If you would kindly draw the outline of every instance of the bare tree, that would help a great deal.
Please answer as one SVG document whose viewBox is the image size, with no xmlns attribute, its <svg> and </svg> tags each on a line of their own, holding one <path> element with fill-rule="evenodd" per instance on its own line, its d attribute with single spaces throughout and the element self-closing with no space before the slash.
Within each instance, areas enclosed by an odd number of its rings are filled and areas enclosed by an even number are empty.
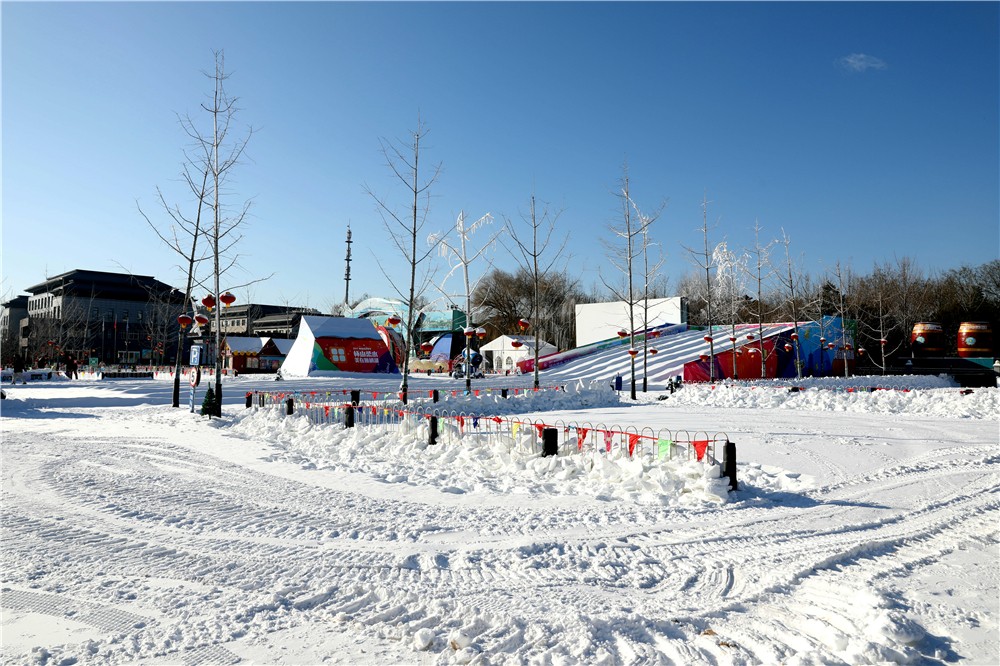
<svg viewBox="0 0 1000 666">
<path fill-rule="evenodd" d="M 644 248 L 644 240 L 648 240 L 647 229 L 659 215 L 643 215 L 631 196 L 627 166 L 624 166 L 619 192 L 615 195 L 620 199 L 621 220 L 609 228 L 617 241 L 613 243 L 605 242 L 610 262 L 621 275 L 621 281 L 613 284 L 601 276 L 602 281 L 607 289 L 619 300 L 625 302 L 626 315 L 629 323 L 630 349 L 630 398 L 636 400 L 636 368 L 635 359 L 638 353 L 635 347 L 636 331 L 636 309 L 645 298 L 646 288 L 639 290 L 636 284 L 636 264 Z"/>
<path fill-rule="evenodd" d="M 716 279 L 715 283 L 716 299 L 720 304 L 724 317 L 729 321 L 732 364 L 732 378 L 738 379 L 737 360 L 737 344 L 736 325 L 741 322 L 746 299 L 747 255 L 730 250 L 727 243 L 723 241 L 717 245 L 713 253 L 713 262 L 716 267 Z"/>
<path fill-rule="evenodd" d="M 423 177 L 420 170 L 421 143 L 427 134 L 427 129 L 418 117 L 417 128 L 411 131 L 409 143 L 395 142 L 380 139 L 381 151 L 391 172 L 407 191 L 410 208 L 406 213 L 399 212 L 384 198 L 379 196 L 366 184 L 365 189 L 375 202 L 383 223 L 392 241 L 406 262 L 409 272 L 408 288 L 405 292 L 397 288 L 380 260 L 376 257 L 379 266 L 407 307 L 405 351 L 401 388 L 404 403 L 407 397 L 409 365 L 413 340 L 417 306 L 427 290 L 431 280 L 431 271 L 427 261 L 433 256 L 444 237 L 437 237 L 424 248 L 418 250 L 418 241 L 426 225 L 429 212 L 430 189 L 440 174 L 440 165 L 431 168 L 431 177 Z"/>
<path fill-rule="evenodd" d="M 242 238 L 241 230 L 252 202 L 247 200 L 235 208 L 224 207 L 222 187 L 226 186 L 233 169 L 241 162 L 247 145 L 254 130 L 250 127 L 243 138 L 231 138 L 230 130 L 239 110 L 237 106 L 238 98 L 228 96 L 225 85 L 229 77 L 225 70 L 224 52 L 218 51 L 215 55 L 215 72 L 207 75 L 215 85 L 210 103 L 201 106 L 210 115 L 212 122 L 211 134 L 201 135 L 200 143 L 209 157 L 208 164 L 212 188 L 212 222 L 201 231 L 209 245 L 209 251 L 212 261 L 211 287 L 210 292 L 217 301 L 213 319 L 215 375 L 215 416 L 221 416 L 222 393 L 221 306 L 218 301 L 222 293 L 220 280 L 239 263 L 239 256 L 234 250 Z M 231 289 L 245 285 L 231 285 Z"/>
<path fill-rule="evenodd" d="M 531 194 L 528 213 L 520 216 L 526 224 L 530 239 L 518 233 L 508 219 L 505 224 L 518 251 L 514 257 L 521 269 L 529 274 L 532 286 L 528 319 L 535 328 L 535 343 L 533 347 L 534 362 L 533 371 L 533 385 L 536 389 L 540 386 L 539 373 L 539 349 L 543 334 L 554 340 L 548 331 L 552 331 L 555 324 L 554 317 L 546 317 L 544 322 L 540 316 L 543 276 L 548 275 L 557 262 L 561 260 L 569 235 L 562 238 L 559 247 L 550 252 L 557 221 L 562 211 L 550 213 L 546 205 L 539 214 L 536 206 L 535 194 Z"/>
<path fill-rule="evenodd" d="M 760 233 L 761 229 L 759 221 L 755 221 L 754 230 L 754 244 L 749 253 L 748 271 L 751 280 L 756 287 L 756 300 L 753 306 L 752 314 L 758 326 L 758 336 L 760 361 L 762 378 L 766 376 L 766 362 L 769 355 L 765 347 L 763 337 L 763 329 L 765 320 L 770 318 L 764 296 L 766 281 L 772 277 L 774 272 L 771 267 L 770 252 L 774 242 L 762 244 L 760 240 Z"/>
<path fill-rule="evenodd" d="M 801 356 L 801 350 L 798 324 L 808 305 L 803 300 L 803 294 L 808 293 L 808 289 L 803 289 L 803 283 L 808 281 L 794 263 L 791 253 L 791 239 L 782 228 L 782 239 L 781 243 L 784 247 L 785 263 L 785 271 L 775 270 L 775 278 L 786 293 L 784 300 L 786 311 L 790 314 L 793 325 L 793 346 L 795 354 L 795 365 L 797 378 L 802 379 L 803 362 Z"/>
<path fill-rule="evenodd" d="M 502 229 L 495 233 L 474 252 L 469 247 L 472 235 L 481 228 L 492 224 L 493 216 L 488 213 L 471 224 L 467 224 L 464 211 L 460 211 L 454 229 L 458 237 L 458 246 L 452 246 L 444 236 L 431 235 L 428 242 L 438 246 L 440 253 L 449 261 L 451 268 L 440 284 L 444 285 L 456 270 L 461 270 L 463 279 L 466 320 L 466 327 L 470 328 L 476 326 L 473 310 L 473 291 L 487 273 L 483 272 L 473 282 L 470 278 L 469 266 L 474 262 L 486 257 L 486 253 L 492 249 Z M 464 355 L 466 367 L 465 372 L 466 390 L 471 391 L 471 337 L 466 330 L 466 343 Z M 451 298 L 441 286 L 438 287 L 446 297 Z M 487 261 L 488 266 L 492 263 Z"/>
<path fill-rule="evenodd" d="M 841 319 L 841 340 L 839 346 L 843 354 L 845 378 L 849 376 L 847 329 L 850 317 L 849 306 L 853 295 L 847 296 L 854 288 L 854 277 L 850 267 L 843 268 L 839 259 L 835 264 L 833 276 L 836 281 L 838 295 L 836 305 L 838 315 Z"/>
<path fill-rule="evenodd" d="M 712 334 L 714 322 L 712 310 L 713 294 L 711 275 L 712 269 L 715 268 L 714 259 L 709 243 L 709 229 L 707 211 L 709 202 L 706 195 L 703 199 L 702 205 L 703 213 L 703 222 L 700 229 L 703 237 L 703 249 L 697 250 L 688 247 L 684 248 L 689 254 L 694 264 L 705 272 L 705 284 L 704 295 L 706 310 L 706 321 L 708 329 L 710 381 L 715 381 L 714 354 L 714 338 Z"/>
</svg>

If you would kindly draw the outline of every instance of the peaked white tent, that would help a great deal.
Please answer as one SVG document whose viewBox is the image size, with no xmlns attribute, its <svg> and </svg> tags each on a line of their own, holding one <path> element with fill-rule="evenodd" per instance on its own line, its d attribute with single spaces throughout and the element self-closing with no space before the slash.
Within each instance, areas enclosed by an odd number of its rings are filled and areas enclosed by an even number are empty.
<svg viewBox="0 0 1000 666">
<path fill-rule="evenodd" d="M 280 368 L 283 377 L 333 376 L 342 372 L 377 373 L 399 374 L 398 368 L 384 342 L 371 321 L 364 319 L 316 316 L 301 316 L 298 335 Z"/>
<path fill-rule="evenodd" d="M 537 341 L 534 336 L 516 335 L 503 335 L 485 344 L 481 345 L 479 349 L 492 369 L 497 372 L 516 371 L 518 362 L 529 358 L 533 358 L 535 345 L 539 344 L 539 356 L 556 353 L 558 349 L 553 345 L 544 341 Z M 519 347 L 513 346 L 515 341 L 520 343 Z"/>
</svg>

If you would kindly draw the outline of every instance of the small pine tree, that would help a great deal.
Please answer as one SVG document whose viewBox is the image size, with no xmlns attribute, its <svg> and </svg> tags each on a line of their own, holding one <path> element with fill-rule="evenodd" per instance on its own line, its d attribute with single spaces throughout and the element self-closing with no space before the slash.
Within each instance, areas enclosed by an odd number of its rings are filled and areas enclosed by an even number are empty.
<svg viewBox="0 0 1000 666">
<path fill-rule="evenodd" d="M 213 389 L 210 385 L 206 391 L 200 413 L 202 415 L 206 415 L 210 418 L 218 413 L 218 407 L 216 404 L 216 397 Z"/>
</svg>

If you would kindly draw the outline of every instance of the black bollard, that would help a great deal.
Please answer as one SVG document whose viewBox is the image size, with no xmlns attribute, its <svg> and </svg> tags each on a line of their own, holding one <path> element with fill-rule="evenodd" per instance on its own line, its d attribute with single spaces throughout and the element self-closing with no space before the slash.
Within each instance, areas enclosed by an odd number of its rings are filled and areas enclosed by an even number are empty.
<svg viewBox="0 0 1000 666">
<path fill-rule="evenodd" d="M 505 389 L 501 389 L 501 397 L 506 399 L 508 396 L 508 389 L 504 388 Z"/>
<path fill-rule="evenodd" d="M 432 402 L 435 403 L 439 402 L 439 391 L 435 389 L 435 390 L 432 391 Z"/>
<path fill-rule="evenodd" d="M 360 390 L 351 390 L 350 394 L 351 398 L 351 404 L 355 406 L 360 405 Z"/>
<path fill-rule="evenodd" d="M 736 443 L 727 441 L 724 446 L 723 475 L 729 478 L 730 482 L 730 490 L 739 490 L 737 478 L 736 463 Z"/>
<path fill-rule="evenodd" d="M 265 394 L 263 393 L 258 393 L 258 404 L 260 407 L 264 407 L 265 403 Z"/>
<path fill-rule="evenodd" d="M 408 401 L 408 398 L 407 391 L 403 390 L 399 394 L 402 404 L 406 405 Z"/>
<path fill-rule="evenodd" d="M 555 428 L 543 428 L 542 433 L 542 453 L 543 457 L 554 456 L 558 454 L 558 430 Z"/>
<path fill-rule="evenodd" d="M 245 405 L 247 409 L 251 408 L 253 400 L 253 393 L 251 392 L 247 392 L 245 397 L 246 399 L 246 403 Z"/>
<path fill-rule="evenodd" d="M 286 414 L 291 416 L 294 412 L 294 398 L 288 398 L 286 402 Z"/>
<path fill-rule="evenodd" d="M 437 443 L 438 435 L 438 416 L 431 416 L 429 420 L 429 445 L 434 445 Z"/>
<path fill-rule="evenodd" d="M 345 428 L 355 428 L 355 409 L 353 405 L 348 405 L 345 410 Z"/>
</svg>

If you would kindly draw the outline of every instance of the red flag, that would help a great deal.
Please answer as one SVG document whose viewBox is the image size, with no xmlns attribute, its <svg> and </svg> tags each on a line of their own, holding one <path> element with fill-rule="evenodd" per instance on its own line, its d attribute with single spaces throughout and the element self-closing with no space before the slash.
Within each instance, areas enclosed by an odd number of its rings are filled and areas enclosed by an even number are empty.
<svg viewBox="0 0 1000 666">
<path fill-rule="evenodd" d="M 707 450 L 709 444 L 709 440 L 697 440 L 692 442 L 692 444 L 695 450 L 698 461 L 702 461 L 704 457 Z"/>
<path fill-rule="evenodd" d="M 611 452 L 612 444 L 612 439 L 613 435 L 611 431 L 604 431 L 605 436 L 606 450 L 607 454 Z"/>
<path fill-rule="evenodd" d="M 578 450 L 582 450 L 584 442 L 588 434 L 589 430 L 585 428 L 578 428 Z"/>
<path fill-rule="evenodd" d="M 629 456 L 632 457 L 637 443 L 638 443 L 640 436 L 637 434 L 629 434 Z"/>
<path fill-rule="evenodd" d="M 544 424 L 535 424 L 535 427 L 538 433 L 540 439 L 543 435 Z"/>
</svg>

